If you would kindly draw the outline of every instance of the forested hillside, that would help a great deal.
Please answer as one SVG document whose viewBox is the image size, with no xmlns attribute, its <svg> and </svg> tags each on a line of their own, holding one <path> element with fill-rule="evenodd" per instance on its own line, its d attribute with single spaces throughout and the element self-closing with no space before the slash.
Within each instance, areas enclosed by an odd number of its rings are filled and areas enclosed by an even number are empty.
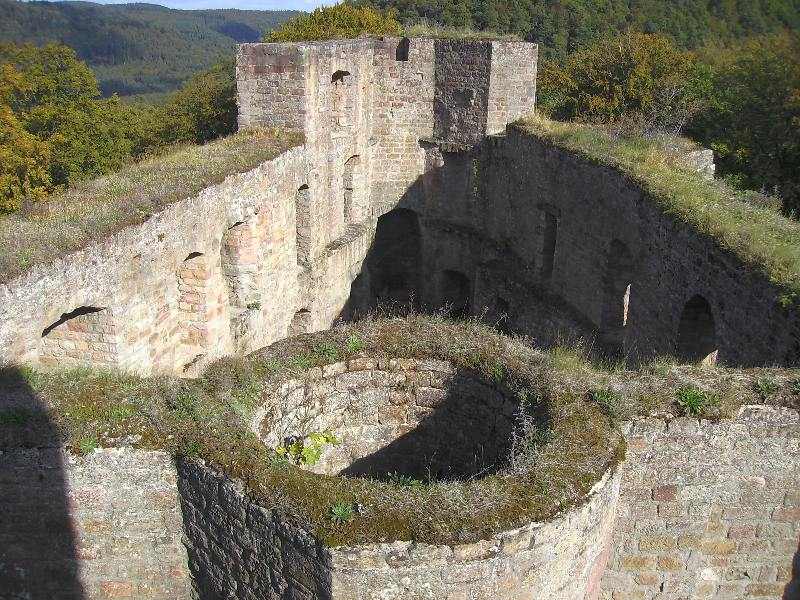
<svg viewBox="0 0 800 600">
<path fill-rule="evenodd" d="M 236 43 L 258 41 L 263 33 L 297 14 L 293 11 L 208 10 L 187 11 L 175 10 L 151 4 L 103 5 L 86 2 L 22 2 L 15 0 L 0 0 L 0 42 L 44 44 L 51 42 L 62 43 L 72 48 L 95 72 L 104 95 L 115 93 L 123 95 L 171 91 L 196 73 L 212 66 L 222 55 L 229 54 Z"/>
<path fill-rule="evenodd" d="M 514 33 L 529 41 L 539 42 L 545 58 L 561 57 L 601 37 L 630 29 L 651 33 L 657 32 L 669 35 L 681 48 L 693 48 L 712 41 L 726 42 L 747 36 L 773 32 L 783 28 L 800 30 L 800 0 L 370 0 L 376 7 L 397 9 L 402 22 L 409 23 L 422 19 L 441 25 L 491 30 L 502 33 Z"/>
</svg>

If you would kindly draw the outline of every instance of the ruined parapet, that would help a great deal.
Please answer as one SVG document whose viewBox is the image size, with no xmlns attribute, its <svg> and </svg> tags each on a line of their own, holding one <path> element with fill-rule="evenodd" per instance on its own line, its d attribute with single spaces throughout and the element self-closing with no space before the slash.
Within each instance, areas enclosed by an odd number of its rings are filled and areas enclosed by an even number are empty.
<svg viewBox="0 0 800 600">
<path fill-rule="evenodd" d="M 400 116 L 410 107 L 433 129 L 425 137 L 452 144 L 475 145 L 487 135 L 502 132 L 507 124 L 534 110 L 538 48 L 535 44 L 521 42 L 412 38 L 381 38 L 293 44 L 243 44 L 237 56 L 237 79 L 240 127 L 273 126 L 303 129 L 307 135 L 319 127 L 321 119 L 330 119 L 335 127 L 355 124 L 352 113 L 360 93 L 366 91 L 361 101 L 368 103 L 360 110 L 372 113 L 375 119 L 373 135 L 398 135 L 397 127 L 417 127 L 418 121 L 407 121 Z M 359 58 L 373 58 L 366 71 Z M 390 129 L 381 129 L 384 118 Z"/>
</svg>

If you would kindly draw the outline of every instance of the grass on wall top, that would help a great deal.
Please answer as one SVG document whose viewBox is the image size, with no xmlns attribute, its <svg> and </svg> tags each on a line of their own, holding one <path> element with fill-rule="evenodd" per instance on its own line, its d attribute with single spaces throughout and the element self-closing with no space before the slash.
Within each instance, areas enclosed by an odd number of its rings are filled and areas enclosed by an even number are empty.
<svg viewBox="0 0 800 600">
<path fill-rule="evenodd" d="M 580 501 L 607 470 L 621 460 L 625 447 L 620 433 L 600 406 L 566 389 L 549 389 L 551 368 L 547 356 L 518 340 L 504 337 L 487 326 L 472 322 L 454 323 L 438 318 L 416 316 L 406 319 L 372 319 L 279 342 L 248 357 L 231 357 L 214 364 L 199 379 L 147 378 L 88 369 L 46 373 L 13 367 L 0 370 L 0 448 L 67 444 L 76 452 L 85 453 L 99 447 L 126 445 L 165 450 L 177 456 L 202 459 L 215 468 L 244 482 L 250 494 L 266 507 L 275 507 L 306 524 L 318 539 L 331 546 L 401 540 L 443 544 L 473 542 L 534 521 L 545 520 Z M 386 481 L 316 475 L 284 461 L 249 430 L 254 413 L 289 379 L 304 379 L 319 366 L 358 357 L 387 361 L 391 358 L 435 358 L 472 371 L 514 394 L 525 392 L 524 406 L 547 417 L 547 429 L 520 446 L 506 470 L 477 480 L 441 481 L 411 486 Z M 337 502 L 362 507 L 350 521 L 336 522 L 330 515 Z M 29 400 L 14 407 L 10 399 L 27 395 Z M 47 411 L 34 410 L 37 403 Z"/>
<path fill-rule="evenodd" d="M 0 282 L 5 282 L 35 266 L 86 246 L 91 241 L 105 237 L 127 226 L 141 223 L 170 204 L 191 197 L 207 187 L 220 182 L 230 175 L 247 171 L 302 142 L 297 134 L 259 130 L 247 130 L 207 144 L 183 146 L 168 154 L 141 161 L 116 173 L 76 185 L 20 213 L 0 216 Z"/>
<path fill-rule="evenodd" d="M 686 415 L 697 418 L 717 418 L 732 414 L 743 404 L 771 404 L 800 408 L 800 383 L 796 372 L 765 369 L 747 371 L 679 366 L 661 360 L 634 372 L 592 365 L 578 349 L 564 347 L 545 352 L 532 349 L 527 340 L 504 337 L 492 328 L 473 321 L 452 322 L 441 318 L 415 315 L 404 319 L 368 319 L 327 331 L 286 339 L 247 357 L 230 357 L 213 364 L 199 379 L 147 378 L 88 369 L 46 373 L 18 367 L 0 368 L 0 449 L 68 444 L 75 452 L 86 453 L 98 447 L 129 446 L 167 451 L 177 456 L 202 459 L 217 469 L 244 482 L 251 495 L 267 508 L 278 507 L 304 522 L 319 539 L 331 546 L 402 540 L 441 544 L 469 543 L 533 521 L 544 521 L 579 501 L 608 468 L 621 459 L 626 448 L 616 425 L 637 414 Z M 281 461 L 249 429 L 254 413 L 285 380 L 308 377 L 311 370 L 326 364 L 366 356 L 382 361 L 391 358 L 436 358 L 475 372 L 511 390 L 523 391 L 531 408 L 547 411 L 549 429 L 521 446 L 509 468 L 479 480 L 443 481 L 410 487 L 386 481 L 317 475 Z M 337 522 L 331 518 L 332 506 L 342 502 L 364 508 L 349 521 Z"/>
<path fill-rule="evenodd" d="M 660 141 L 637 138 L 615 137 L 600 129 L 581 124 L 552 121 L 537 114 L 516 122 L 515 127 L 596 163 L 618 168 L 634 180 L 666 213 L 688 224 L 717 241 L 721 247 L 732 252 L 744 262 L 764 272 L 773 283 L 785 290 L 779 300 L 786 307 L 800 300 L 800 223 L 784 217 L 777 209 L 750 201 L 754 193 L 734 189 L 719 180 L 710 181 L 687 167 L 680 166 L 674 154 L 666 150 Z"/>
</svg>

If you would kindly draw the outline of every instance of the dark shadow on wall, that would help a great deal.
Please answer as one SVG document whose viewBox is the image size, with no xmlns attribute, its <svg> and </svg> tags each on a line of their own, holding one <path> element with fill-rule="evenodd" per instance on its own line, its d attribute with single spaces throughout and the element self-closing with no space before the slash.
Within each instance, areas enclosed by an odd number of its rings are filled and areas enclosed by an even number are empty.
<svg viewBox="0 0 800 600">
<path fill-rule="evenodd" d="M 791 579 L 785 589 L 781 600 L 800 600 L 800 540 L 798 543 L 798 549 L 793 558 L 792 566 Z"/>
<path fill-rule="evenodd" d="M 417 179 L 406 191 L 396 205 L 378 218 L 374 237 L 358 274 L 351 285 L 350 292 L 338 319 L 349 323 L 372 313 L 391 316 L 419 312 L 440 314 L 452 318 L 478 318 L 508 334 L 518 333 L 530 336 L 542 347 L 584 339 L 594 339 L 596 330 L 590 322 L 567 302 L 549 292 L 547 286 L 539 282 L 538 266 L 525 262 L 507 246 L 488 239 L 476 228 L 451 223 L 442 216 L 466 203 L 453 201 L 453 195 L 460 197 L 475 192 L 461 185 L 456 193 L 452 181 L 464 168 L 463 161 L 446 161 Z M 448 258 L 440 256 L 448 244 L 456 245 Z"/>
<path fill-rule="evenodd" d="M 65 437 L 48 416 L 45 405 L 31 388 L 22 372 L 15 367 L 0 367 L 0 488 L 0 600 L 81 600 L 87 597 L 79 577 L 77 536 L 70 515 L 70 501 L 61 449 Z"/>
<path fill-rule="evenodd" d="M 243 487 L 210 468 L 193 460 L 178 458 L 176 462 L 179 496 L 185 531 L 185 540 L 195 599 L 200 600 L 221 600 L 231 598 L 264 598 L 329 600 L 332 596 L 331 568 L 324 547 L 301 528 L 296 520 L 278 510 L 260 507 L 244 494 Z"/>
<path fill-rule="evenodd" d="M 420 419 L 410 431 L 391 440 L 378 450 L 353 462 L 338 474 L 350 477 L 363 477 L 381 480 L 399 476 L 423 481 L 464 480 L 477 478 L 493 474 L 508 464 L 508 458 L 512 453 L 514 432 L 519 421 L 519 402 L 495 386 L 484 384 L 476 373 L 460 370 L 440 389 L 426 388 L 424 393 L 417 392 L 415 404 L 408 405 L 408 411 Z M 536 415 L 537 426 L 542 429 L 549 427 L 547 414 Z M 398 428 L 405 425 L 397 422 Z"/>
</svg>

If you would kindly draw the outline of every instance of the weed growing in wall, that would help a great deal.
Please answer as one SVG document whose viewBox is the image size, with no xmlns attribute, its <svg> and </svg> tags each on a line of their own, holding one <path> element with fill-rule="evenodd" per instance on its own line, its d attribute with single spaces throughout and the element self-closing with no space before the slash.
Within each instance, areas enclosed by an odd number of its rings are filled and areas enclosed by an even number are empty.
<svg viewBox="0 0 800 600">
<path fill-rule="evenodd" d="M 289 460 L 294 464 L 304 466 L 312 466 L 318 463 L 326 446 L 331 445 L 337 445 L 340 443 L 334 434 L 329 431 L 322 432 L 313 432 L 306 436 L 293 438 L 275 449 L 276 454 Z"/>
<path fill-rule="evenodd" d="M 599 388 L 590 391 L 590 396 L 594 402 L 598 404 L 607 415 L 614 417 L 618 415 L 621 400 L 620 395 L 608 388 Z"/>
<path fill-rule="evenodd" d="M 387 474 L 387 480 L 391 483 L 397 486 L 415 488 L 424 486 L 425 482 L 421 480 L 405 474 L 394 472 Z"/>
<path fill-rule="evenodd" d="M 351 334 L 346 341 L 346 350 L 348 354 L 353 355 L 358 353 L 364 350 L 364 342 L 359 336 L 355 334 Z"/>
<path fill-rule="evenodd" d="M 686 416 L 698 417 L 705 416 L 718 402 L 716 396 L 710 394 L 696 387 L 690 386 L 684 386 L 677 390 L 676 395 L 678 404 Z"/>
<path fill-rule="evenodd" d="M 99 446 L 98 440 L 93 437 L 88 437 L 79 440 L 77 445 L 79 450 L 81 454 L 86 455 L 91 453 L 95 451 Z"/>
<path fill-rule="evenodd" d="M 775 379 L 768 376 L 763 376 L 756 379 L 754 386 L 757 392 L 762 399 L 767 400 L 780 389 L 780 386 Z"/>
<path fill-rule="evenodd" d="M 330 520 L 336 525 L 342 525 L 351 521 L 352 521 L 356 513 L 354 505 L 351 503 L 340 501 L 332 505 L 330 509 Z"/>
</svg>

